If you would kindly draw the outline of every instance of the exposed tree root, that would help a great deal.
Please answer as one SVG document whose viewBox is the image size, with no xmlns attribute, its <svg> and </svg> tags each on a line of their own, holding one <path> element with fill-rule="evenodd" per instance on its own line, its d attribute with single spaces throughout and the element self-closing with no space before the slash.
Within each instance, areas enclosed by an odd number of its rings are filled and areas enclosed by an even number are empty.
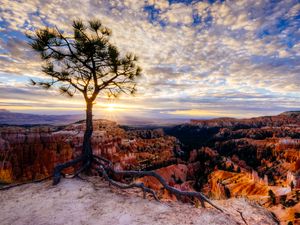
<svg viewBox="0 0 300 225">
<path fill-rule="evenodd" d="M 54 169 L 53 176 L 53 185 L 55 185 L 59 183 L 62 173 L 61 171 L 64 169 L 72 166 L 79 163 L 79 162 L 84 161 L 85 157 L 83 156 L 81 156 L 73 160 L 69 161 L 68 162 L 57 165 Z"/>
<path fill-rule="evenodd" d="M 240 216 L 245 224 L 248 225 L 248 224 L 244 217 L 243 216 L 242 212 L 238 210 L 236 210 L 240 215 Z"/>
<path fill-rule="evenodd" d="M 111 184 L 121 189 L 139 188 L 141 188 L 143 192 L 143 197 L 146 198 L 146 192 L 147 192 L 153 195 L 154 198 L 158 201 L 159 201 L 158 197 L 156 195 L 155 191 L 149 188 L 145 187 L 143 183 L 137 183 L 125 184 L 115 181 L 109 177 L 106 171 L 103 166 L 100 165 L 99 168 L 96 169 L 100 175 L 102 174 L 105 179 Z"/>
<path fill-rule="evenodd" d="M 270 212 L 270 214 L 272 218 L 274 221 L 275 223 L 276 221 L 276 224 L 280 225 L 280 221 L 279 220 L 273 212 Z"/>
<path fill-rule="evenodd" d="M 89 168 L 91 163 L 89 162 L 91 161 L 87 161 L 83 166 L 80 166 L 82 167 L 78 169 L 75 173 L 70 176 L 68 176 L 68 178 L 72 178 L 80 176 L 78 175 L 83 172 Z"/>
<path fill-rule="evenodd" d="M 58 184 L 60 180 L 62 175 L 65 176 L 62 172 L 63 169 L 73 166 L 81 162 L 84 162 L 84 165 L 72 175 L 67 178 L 77 177 L 81 173 L 87 169 L 90 168 L 92 163 L 96 163 L 96 170 L 100 176 L 102 176 L 112 185 L 122 189 L 136 188 L 140 188 L 143 192 L 144 199 L 146 197 L 146 193 L 150 193 L 158 202 L 159 200 L 155 191 L 150 188 L 146 187 L 143 183 L 137 183 L 125 184 L 114 180 L 110 178 L 109 174 L 117 175 L 138 177 L 149 176 L 156 178 L 163 186 L 167 190 L 178 198 L 183 197 L 195 198 L 200 201 L 202 206 L 205 207 L 204 201 L 206 202 L 218 210 L 224 212 L 222 209 L 209 200 L 206 196 L 199 192 L 181 191 L 167 184 L 164 178 L 154 171 L 135 171 L 131 170 L 127 171 L 120 171 L 114 170 L 112 162 L 109 160 L 100 156 L 93 155 L 92 157 L 86 157 L 82 156 L 68 162 L 58 165 L 54 168 L 53 177 L 53 185 Z M 21 183 L 7 186 L 0 188 L 0 190 L 6 190 L 10 188 L 18 186 L 29 183 L 34 183 L 43 181 L 50 178 L 51 176 L 38 180 Z M 88 158 L 92 158 L 92 161 L 88 160 Z"/>
<path fill-rule="evenodd" d="M 10 184 L 0 188 L 0 191 L 4 190 L 8 190 L 8 189 L 20 186 L 27 184 L 34 183 L 38 183 L 46 180 L 51 178 L 52 176 L 52 175 L 44 178 L 31 181 L 21 182 L 23 183 Z"/>
<path fill-rule="evenodd" d="M 171 193 L 179 197 L 183 196 L 196 198 L 200 200 L 202 206 L 206 206 L 204 204 L 205 201 L 215 208 L 220 211 L 223 212 L 221 208 L 217 206 L 213 203 L 205 196 L 202 193 L 198 192 L 181 191 L 167 184 L 167 183 L 162 176 L 153 171 L 118 171 L 113 169 L 112 164 L 110 161 L 101 157 L 94 157 L 94 161 L 100 166 L 97 170 L 99 172 L 112 184 L 118 187 L 119 183 L 117 182 L 118 185 L 111 181 L 114 181 L 108 177 L 107 172 L 111 172 L 115 175 L 125 175 L 138 177 L 149 176 L 155 177 L 163 186 L 163 187 Z M 100 161 L 102 160 L 108 164 L 109 165 L 104 165 L 106 164 Z M 134 185 L 132 184 L 131 184 L 127 186 Z M 152 191 L 155 193 L 153 190 Z"/>
</svg>

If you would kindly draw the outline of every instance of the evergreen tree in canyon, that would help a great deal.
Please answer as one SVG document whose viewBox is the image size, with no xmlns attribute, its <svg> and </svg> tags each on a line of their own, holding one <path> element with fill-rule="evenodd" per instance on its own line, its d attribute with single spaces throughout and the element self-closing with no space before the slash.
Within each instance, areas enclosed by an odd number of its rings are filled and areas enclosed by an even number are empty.
<svg viewBox="0 0 300 225">
<path fill-rule="evenodd" d="M 27 34 L 30 46 L 39 54 L 44 63 L 42 70 L 46 76 L 38 80 L 31 80 L 32 84 L 40 86 L 46 89 L 53 88 L 68 96 L 73 96 L 77 93 L 81 94 L 84 98 L 86 105 L 86 127 L 82 147 L 82 152 L 81 156 L 68 162 L 57 165 L 54 169 L 53 176 L 53 185 L 58 184 L 65 168 L 71 167 L 80 164 L 81 166 L 73 175 L 73 177 L 78 176 L 81 172 L 90 170 L 92 165 L 96 165 L 93 168 L 111 184 L 121 189 L 134 188 L 140 188 L 144 193 L 144 198 L 146 192 L 150 193 L 157 200 L 156 192 L 142 183 L 133 182 L 128 184 L 121 181 L 116 181 L 111 177 L 136 177 L 151 176 L 156 178 L 162 185 L 167 190 L 178 197 L 182 196 L 199 199 L 203 207 L 205 201 L 220 211 L 223 211 L 206 197 L 206 196 L 199 192 L 181 191 L 169 185 L 161 175 L 153 171 L 115 170 L 112 162 L 104 157 L 98 155 L 94 155 L 91 143 L 91 139 L 93 131 L 93 122 L 92 113 L 93 105 L 98 97 L 106 94 L 111 97 L 117 97 L 120 93 L 133 94 L 136 90 L 136 79 L 141 73 L 141 69 L 137 64 L 137 57 L 132 54 L 127 54 L 124 56 L 118 51 L 117 47 L 110 42 L 111 34 L 111 30 L 103 25 L 99 20 L 94 20 L 84 23 L 79 20 L 74 20 L 72 27 L 73 33 L 65 33 L 56 27 L 54 28 L 47 27 L 37 30 L 32 34 Z"/>
<path fill-rule="evenodd" d="M 137 57 L 132 54 L 121 55 L 117 47 L 110 42 L 111 33 L 110 29 L 102 25 L 101 21 L 97 20 L 88 21 L 86 24 L 79 20 L 74 20 L 72 26 L 73 34 L 65 34 L 57 28 L 46 27 L 35 31 L 33 35 L 27 34 L 30 40 L 29 44 L 36 52 L 40 53 L 41 58 L 44 62 L 42 70 L 48 79 L 37 81 L 32 80 L 32 84 L 40 86 L 46 89 L 52 88 L 56 88 L 62 93 L 72 97 L 76 92 L 83 95 L 86 105 L 86 127 L 82 150 L 82 156 L 79 158 L 56 167 L 54 177 L 54 184 L 59 183 L 61 170 L 82 161 L 85 169 L 91 165 L 93 154 L 91 143 L 91 138 L 93 131 L 92 109 L 97 97 L 102 96 L 106 94 L 111 97 L 117 97 L 120 93 L 133 94 L 136 90 L 136 84 L 135 80 L 141 73 L 141 69 L 137 64 Z"/>
</svg>

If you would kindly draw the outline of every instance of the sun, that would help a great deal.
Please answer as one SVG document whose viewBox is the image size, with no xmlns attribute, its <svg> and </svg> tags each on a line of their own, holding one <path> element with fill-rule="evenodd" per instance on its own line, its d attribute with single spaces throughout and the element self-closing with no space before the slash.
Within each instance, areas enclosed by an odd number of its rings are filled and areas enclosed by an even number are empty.
<svg viewBox="0 0 300 225">
<path fill-rule="evenodd" d="M 110 112 L 112 112 L 116 110 L 116 104 L 107 104 L 106 110 Z"/>
<path fill-rule="evenodd" d="M 98 106 L 99 112 L 101 119 L 106 119 L 112 121 L 118 121 L 121 116 L 123 110 L 120 104 L 109 102 L 111 103 L 105 102 Z"/>
</svg>

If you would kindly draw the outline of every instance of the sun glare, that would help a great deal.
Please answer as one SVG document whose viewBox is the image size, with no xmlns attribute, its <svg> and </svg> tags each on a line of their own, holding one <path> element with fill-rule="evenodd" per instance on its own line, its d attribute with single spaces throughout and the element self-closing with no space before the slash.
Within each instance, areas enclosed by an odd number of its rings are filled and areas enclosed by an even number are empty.
<svg viewBox="0 0 300 225">
<path fill-rule="evenodd" d="M 111 112 L 114 111 L 115 111 L 116 107 L 115 109 L 115 104 L 108 104 L 107 109 L 106 110 Z"/>
<path fill-rule="evenodd" d="M 121 112 L 124 110 L 121 107 L 121 105 L 113 103 L 104 103 L 100 105 L 99 106 L 99 115 L 101 119 L 107 119 L 113 121 L 118 121 L 120 116 L 121 116 Z"/>
<path fill-rule="evenodd" d="M 106 108 L 107 111 L 112 112 L 116 110 L 116 104 L 108 104 Z"/>
</svg>

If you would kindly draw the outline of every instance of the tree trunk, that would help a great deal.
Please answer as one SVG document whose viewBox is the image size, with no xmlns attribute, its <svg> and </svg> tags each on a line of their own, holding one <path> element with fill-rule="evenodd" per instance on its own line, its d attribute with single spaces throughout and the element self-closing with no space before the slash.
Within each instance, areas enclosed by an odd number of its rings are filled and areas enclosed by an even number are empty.
<svg viewBox="0 0 300 225">
<path fill-rule="evenodd" d="M 82 153 L 84 157 L 84 161 L 90 163 L 92 159 L 92 152 L 91 139 L 93 131 L 93 123 L 92 112 L 93 102 L 91 101 L 87 101 L 86 104 L 86 129 L 84 135 L 83 146 Z"/>
<path fill-rule="evenodd" d="M 86 128 L 85 130 L 81 156 L 65 163 L 59 164 L 55 166 L 53 174 L 53 185 L 55 185 L 59 183 L 63 169 L 73 166 L 78 163 L 82 161 L 82 167 L 72 176 L 76 176 L 83 171 L 90 168 L 93 158 L 91 142 L 91 138 L 93 131 L 92 109 L 93 105 L 93 101 L 86 101 Z"/>
</svg>

